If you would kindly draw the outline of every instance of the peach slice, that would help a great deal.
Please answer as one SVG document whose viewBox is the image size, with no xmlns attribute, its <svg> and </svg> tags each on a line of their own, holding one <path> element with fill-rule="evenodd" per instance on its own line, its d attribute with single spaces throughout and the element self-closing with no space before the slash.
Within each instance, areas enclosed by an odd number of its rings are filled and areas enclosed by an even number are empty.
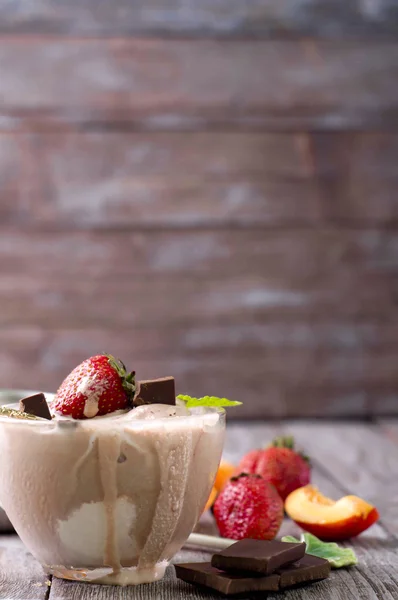
<svg viewBox="0 0 398 600">
<path fill-rule="evenodd" d="M 218 493 L 217 489 L 213 486 L 212 490 L 211 491 L 205 507 L 203 511 L 204 512 L 205 512 L 211 508 L 214 503 Z"/>
<path fill-rule="evenodd" d="M 324 540 L 343 540 L 356 536 L 368 528 L 378 520 L 379 514 L 375 507 L 356 496 L 351 495 L 340 498 L 337 502 L 321 494 L 317 488 L 311 485 L 307 485 L 294 491 L 286 498 L 285 509 L 290 518 L 303 529 Z"/>
<path fill-rule="evenodd" d="M 221 491 L 226 484 L 230 479 L 230 478 L 236 474 L 236 466 L 226 461 L 221 461 L 216 477 L 214 485 L 217 490 Z"/>
</svg>

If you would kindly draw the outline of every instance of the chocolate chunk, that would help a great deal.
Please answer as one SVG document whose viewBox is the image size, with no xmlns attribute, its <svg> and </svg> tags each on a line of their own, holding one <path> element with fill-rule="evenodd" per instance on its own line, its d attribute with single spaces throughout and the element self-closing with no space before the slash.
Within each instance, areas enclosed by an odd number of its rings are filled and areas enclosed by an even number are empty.
<svg viewBox="0 0 398 600">
<path fill-rule="evenodd" d="M 165 377 L 163 378 L 155 379 L 151 380 L 139 381 L 135 384 L 137 386 L 133 402 L 134 406 L 153 404 L 158 403 L 168 405 L 176 405 L 175 386 L 175 382 L 174 377 Z"/>
<path fill-rule="evenodd" d="M 208 562 L 206 563 L 196 563 L 176 564 L 175 567 L 177 577 L 189 583 L 206 587 L 217 591 L 225 595 L 231 595 L 261 591 L 277 591 L 279 588 L 279 575 L 270 575 L 265 577 L 251 576 L 247 574 L 226 573 L 217 569 Z"/>
<path fill-rule="evenodd" d="M 290 543 L 274 540 L 270 541 L 253 539 L 243 539 L 225 549 L 221 552 L 213 556 L 211 562 L 212 566 L 225 571 L 245 571 L 265 574 L 269 574 L 273 572 L 279 567 L 299 560 L 305 555 L 306 543 Z"/>
<path fill-rule="evenodd" d="M 321 580 L 326 578 L 329 576 L 331 569 L 331 565 L 327 560 L 311 555 L 305 554 L 304 557 L 295 563 L 282 567 L 276 571 L 280 576 L 280 588 L 282 589 L 305 583 Z"/>
<path fill-rule="evenodd" d="M 26 397 L 20 400 L 19 405 L 19 410 L 22 412 L 42 418 L 46 419 L 51 420 L 52 418 L 47 402 L 43 393 L 38 393 L 31 396 Z"/>
</svg>

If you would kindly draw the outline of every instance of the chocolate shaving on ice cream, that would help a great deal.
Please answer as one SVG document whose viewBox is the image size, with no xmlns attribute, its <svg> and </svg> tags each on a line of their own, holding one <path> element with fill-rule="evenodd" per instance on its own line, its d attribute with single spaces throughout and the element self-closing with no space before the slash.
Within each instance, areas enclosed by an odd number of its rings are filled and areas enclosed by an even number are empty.
<svg viewBox="0 0 398 600">
<path fill-rule="evenodd" d="M 140 381 L 136 383 L 137 387 L 133 402 L 134 407 L 138 406 L 152 404 L 157 404 L 176 405 L 175 387 L 175 382 L 174 377 L 166 377 L 157 379 Z"/>
<path fill-rule="evenodd" d="M 26 397 L 20 400 L 19 405 L 19 410 L 24 413 L 38 417 L 46 419 L 51 420 L 52 418 L 47 402 L 43 393 L 39 393 Z"/>
</svg>

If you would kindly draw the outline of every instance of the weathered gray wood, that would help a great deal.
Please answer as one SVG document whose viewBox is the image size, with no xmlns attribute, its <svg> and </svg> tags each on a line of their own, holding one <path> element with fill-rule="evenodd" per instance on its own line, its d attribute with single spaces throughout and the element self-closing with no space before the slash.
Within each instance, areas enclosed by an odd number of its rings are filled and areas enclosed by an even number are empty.
<svg viewBox="0 0 398 600">
<path fill-rule="evenodd" d="M 29 386 L 54 392 L 70 370 L 88 356 L 108 351 L 120 357 L 135 370 L 141 378 L 172 374 L 176 377 L 178 393 L 187 393 L 200 396 L 208 394 L 222 395 L 243 401 L 243 406 L 230 412 L 232 418 L 252 417 L 321 416 L 344 416 L 376 414 L 397 394 L 396 352 L 377 350 L 365 353 L 361 350 L 346 351 L 340 348 L 330 353 L 316 347 L 310 348 L 267 345 L 266 340 L 257 350 L 248 344 L 236 347 L 234 343 L 221 340 L 213 346 L 206 344 L 202 348 L 183 344 L 184 329 L 162 331 L 155 325 L 150 331 L 135 329 L 57 330 L 33 328 L 5 328 L 0 333 L 0 375 L 4 386 L 13 387 Z M 366 397 L 374 389 L 378 390 L 377 402 L 370 403 Z M 164 338 L 163 350 L 150 339 L 159 340 L 159 336 Z M 187 335 L 195 333 L 185 330 Z"/>
<path fill-rule="evenodd" d="M 277 133 L 215 132 L 176 132 L 118 133 L 0 134 L 0 185 L 2 192 L 0 212 L 1 223 L 24 227 L 126 229 L 170 227 L 288 227 L 293 229 L 320 224 L 321 219 L 344 226 L 395 225 L 398 221 L 398 205 L 394 198 L 397 184 L 396 159 L 398 152 L 398 135 L 392 133 L 288 134 Z"/>
<path fill-rule="evenodd" d="M 172 129 L 237 126 L 260 128 L 294 129 L 311 128 L 334 130 L 377 127 L 392 130 L 397 127 L 398 105 L 398 43 L 383 41 L 302 41 L 203 40 L 115 39 L 110 40 L 78 39 L 72 43 L 52 38 L 3 38 L 0 45 L 1 95 L 0 123 L 3 130 L 23 127 L 52 129 L 62 127 L 78 126 L 127 128 Z"/>
<path fill-rule="evenodd" d="M 29 312 L 39 319 L 40 306 L 30 301 L 35 295 L 40 303 L 45 302 L 46 318 L 50 324 L 52 311 L 64 318 L 82 302 L 81 313 L 75 318 L 83 318 L 88 325 L 93 323 L 93 315 L 111 299 L 115 314 L 109 311 L 108 318 L 117 323 L 120 305 L 126 309 L 136 305 L 147 311 L 152 302 L 156 304 L 157 321 L 175 305 L 176 298 L 180 298 L 179 311 L 194 311 L 198 316 L 223 311 L 225 318 L 248 309 L 252 314 L 320 316 L 329 315 L 379 318 L 381 312 L 391 318 L 395 313 L 393 277 L 398 264 L 397 233 L 380 230 L 356 231 L 319 228 L 315 231 L 232 231 L 118 232 L 63 232 L 31 233 L 28 253 L 26 233 L 3 230 L 0 239 L 0 256 L 4 278 L 1 288 L 3 315 L 7 314 L 7 322 L 13 322 L 12 312 L 18 304 L 20 310 L 29 299 L 29 306 L 19 311 L 18 320 Z M 146 294 L 147 309 L 140 302 L 141 294 Z M 126 305 L 125 293 L 136 302 Z M 102 303 L 92 303 L 89 299 L 100 296 Z M 115 295 L 115 281 L 120 293 Z M 188 294 L 190 305 L 185 305 Z"/>
<path fill-rule="evenodd" d="M 198 278 L 235 276 L 241 278 L 245 288 L 244 275 L 254 278 L 258 291 L 267 290 L 273 281 L 278 284 L 278 290 L 306 285 L 307 290 L 322 289 L 321 283 L 329 283 L 334 288 L 340 283 L 337 294 L 344 293 L 344 289 L 351 291 L 348 274 L 357 290 L 362 282 L 377 285 L 390 284 L 388 277 L 398 266 L 398 231 L 378 229 L 356 230 L 320 227 L 315 230 L 219 230 L 135 231 L 101 232 L 79 231 L 30 233 L 28 253 L 26 232 L 2 229 L 0 237 L 0 254 L 3 274 L 9 277 L 19 277 L 23 288 L 22 274 L 26 278 L 33 272 L 33 279 L 58 278 L 60 284 L 68 278 L 74 279 L 80 285 L 87 281 L 110 283 L 111 277 L 120 278 L 120 286 L 133 285 L 129 279 L 146 280 L 150 272 L 162 284 L 165 277 L 175 279 L 180 276 Z M 251 308 L 263 304 L 300 307 L 306 301 L 301 294 L 286 298 L 276 293 L 274 303 L 271 296 L 253 298 Z"/>
<path fill-rule="evenodd" d="M 50 580 L 39 564 L 27 551 L 17 536 L 13 535 L 0 535 L 0 598 L 3 600 L 46 600 L 48 597 L 48 586 L 46 582 Z"/>
<path fill-rule="evenodd" d="M 291 0 L 251 0 L 244 2 L 237 0 L 219 0 L 215 2 L 208 0 L 195 1 L 169 0 L 165 3 L 160 0 L 133 2 L 123 0 L 100 2 L 93 0 L 83 2 L 63 0 L 55 2 L 48 0 L 38 2 L 16 1 L 12 3 L 2 0 L 0 4 L 0 32 L 8 33 L 12 32 L 47 33 L 73 35 L 79 34 L 104 35 L 156 34 L 161 35 L 261 35 L 320 35 L 331 36 L 395 34 L 398 27 L 398 16 L 394 0 L 382 0 L 370 5 L 352 0 L 323 0 L 321 4 L 315 0 L 291 2 Z"/>
<path fill-rule="evenodd" d="M 397 411 L 397 328 L 394 279 L 398 264 L 396 233 L 379 230 L 363 231 L 325 229 L 314 231 L 241 231 L 59 232 L 32 233 L 28 241 L 25 233 L 2 231 L 0 246 L 2 273 L 0 288 L 1 359 L 0 368 L 3 385 L 56 389 L 68 371 L 89 355 L 109 350 L 130 362 L 144 375 L 175 374 L 181 392 L 238 396 L 245 404 L 242 415 L 300 416 L 386 414 Z"/>
<path fill-rule="evenodd" d="M 309 143 L 313 154 L 314 168 L 318 182 L 324 218 L 340 225 L 355 223 L 358 227 L 377 222 L 387 224 L 396 223 L 398 218 L 398 204 L 393 190 L 397 188 L 398 178 L 396 166 L 398 153 L 398 137 L 381 135 L 375 132 L 371 132 L 361 135 L 343 133 L 339 135 L 317 134 L 311 135 Z"/>
<path fill-rule="evenodd" d="M 305 133 L 296 135 L 210 132 L 160 133 L 109 133 L 27 134 L 0 134 L 0 185 L 2 190 L 1 223 L 24 226 L 67 228 L 132 228 L 230 226 L 302 226 L 316 223 L 322 214 L 317 195 L 317 182 L 311 176 L 306 145 L 309 139 Z M 382 167 L 383 156 L 371 157 Z"/>
<path fill-rule="evenodd" d="M 363 498 L 376 505 L 379 510 L 384 526 L 396 535 L 398 534 L 398 446 L 385 436 L 377 425 L 357 423 L 337 423 L 332 425 L 327 423 L 312 424 L 293 422 L 283 426 L 284 430 L 292 433 L 299 444 L 304 445 L 306 450 L 324 470 L 334 478 L 348 491 Z M 317 434 L 313 435 L 316 428 Z"/>
</svg>

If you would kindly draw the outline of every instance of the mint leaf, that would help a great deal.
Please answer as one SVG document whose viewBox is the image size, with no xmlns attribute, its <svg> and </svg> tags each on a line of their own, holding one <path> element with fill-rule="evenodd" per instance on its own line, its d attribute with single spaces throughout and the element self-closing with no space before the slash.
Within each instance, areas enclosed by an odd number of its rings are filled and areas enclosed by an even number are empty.
<svg viewBox="0 0 398 600">
<path fill-rule="evenodd" d="M 306 545 L 306 553 L 328 560 L 331 564 L 332 568 L 338 568 L 347 567 L 352 565 L 356 565 L 358 561 L 354 551 L 349 548 L 344 548 L 333 542 L 323 542 L 315 536 L 309 533 L 305 533 L 301 535 L 300 540 L 298 540 L 292 536 L 286 536 L 282 538 L 282 541 L 296 543 L 305 541 Z"/>
<path fill-rule="evenodd" d="M 207 396 L 199 398 L 192 397 L 187 395 L 178 395 L 177 399 L 184 401 L 187 408 L 202 407 L 200 406 L 209 407 L 225 407 L 241 405 L 243 403 L 236 401 L 231 401 L 225 398 L 221 398 L 213 396 Z"/>
<path fill-rule="evenodd" d="M 296 543 L 302 543 L 300 542 L 304 540 L 302 540 L 298 539 L 293 536 L 288 535 L 281 538 L 282 543 L 283 542 Z"/>
</svg>

